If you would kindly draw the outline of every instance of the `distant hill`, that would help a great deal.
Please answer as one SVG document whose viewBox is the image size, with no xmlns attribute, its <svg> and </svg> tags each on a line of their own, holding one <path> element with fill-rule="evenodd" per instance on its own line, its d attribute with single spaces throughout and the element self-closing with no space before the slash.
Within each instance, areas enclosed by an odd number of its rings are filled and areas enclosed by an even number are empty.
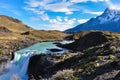
<svg viewBox="0 0 120 80">
<path fill-rule="evenodd" d="M 2 27 L 6 28 L 11 31 L 13 32 L 20 33 L 27 31 L 33 30 L 32 29 L 32 28 L 28 26 L 21 21 L 17 19 L 7 16 L 3 15 L 0 15 L 0 27 Z"/>
<path fill-rule="evenodd" d="M 65 33 L 58 31 L 53 30 L 53 31 L 38 30 L 34 29 L 29 26 L 28 26 L 21 21 L 17 19 L 7 16 L 3 15 L 0 15 L 0 39 L 10 39 L 8 40 L 13 39 L 11 40 L 15 39 L 19 39 L 32 38 L 39 41 L 44 41 L 48 40 L 46 41 L 53 40 L 62 40 L 66 35 Z"/>
<path fill-rule="evenodd" d="M 53 31 L 37 30 L 30 27 L 25 24 L 21 21 L 17 19 L 7 16 L 3 15 L 0 15 L 0 60 L 2 59 L 1 55 L 3 55 L 3 59 L 6 54 L 7 60 L 9 56 L 10 58 L 10 52 L 15 52 L 16 50 L 24 48 L 29 46 L 35 43 L 42 41 L 49 41 L 62 40 L 68 35 L 62 32 L 53 30 Z"/>
<path fill-rule="evenodd" d="M 66 36 L 69 34 L 66 34 L 60 31 L 54 30 L 50 31 L 52 30 L 46 30 L 48 31 L 44 30 L 32 30 L 34 31 L 30 31 L 29 36 L 30 37 L 35 38 L 39 40 L 43 40 L 47 41 L 51 40 L 49 41 L 54 40 L 63 40 L 65 37 Z"/>
<path fill-rule="evenodd" d="M 79 32 L 79 31 L 94 30 L 104 30 L 116 32 L 120 32 L 120 10 L 115 10 L 107 8 L 102 15 L 95 17 L 97 18 L 92 18 L 88 21 L 87 22 L 76 26 L 76 27 L 66 30 L 65 32 L 70 33 Z"/>
</svg>

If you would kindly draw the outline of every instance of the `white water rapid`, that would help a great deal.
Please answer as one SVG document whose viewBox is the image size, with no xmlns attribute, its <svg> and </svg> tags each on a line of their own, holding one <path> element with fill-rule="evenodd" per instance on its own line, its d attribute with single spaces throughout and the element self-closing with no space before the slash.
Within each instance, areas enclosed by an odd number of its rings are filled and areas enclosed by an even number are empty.
<svg viewBox="0 0 120 80">
<path fill-rule="evenodd" d="M 14 60 L 10 62 L 10 63 L 6 65 L 6 67 L 8 70 L 8 72 L 0 76 L 0 80 L 28 80 L 27 71 L 27 69 L 30 57 L 32 56 L 32 52 L 28 52 L 30 53 L 24 54 L 20 56 L 20 54 L 15 53 L 15 55 Z M 23 56 L 25 57 L 22 57 Z"/>
</svg>

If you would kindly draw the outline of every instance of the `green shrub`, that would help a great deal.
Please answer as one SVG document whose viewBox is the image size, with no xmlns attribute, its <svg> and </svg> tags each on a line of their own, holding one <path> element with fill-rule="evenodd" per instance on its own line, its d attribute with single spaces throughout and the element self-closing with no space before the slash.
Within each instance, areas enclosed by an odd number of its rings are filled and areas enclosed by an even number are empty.
<svg viewBox="0 0 120 80">
<path fill-rule="evenodd" d="M 0 57 L 3 53 L 3 50 L 0 49 Z"/>
<path fill-rule="evenodd" d="M 109 55 L 109 59 L 115 59 L 116 56 L 113 55 Z"/>
</svg>

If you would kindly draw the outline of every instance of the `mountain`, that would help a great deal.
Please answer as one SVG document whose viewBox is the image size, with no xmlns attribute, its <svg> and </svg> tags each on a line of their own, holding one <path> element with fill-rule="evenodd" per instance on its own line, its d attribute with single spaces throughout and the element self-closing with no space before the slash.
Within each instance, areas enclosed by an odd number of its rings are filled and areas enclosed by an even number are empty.
<svg viewBox="0 0 120 80">
<path fill-rule="evenodd" d="M 116 10 L 107 8 L 103 13 L 104 14 L 100 14 L 102 15 L 95 17 L 97 18 L 91 18 L 90 20 L 85 23 L 78 25 L 75 27 L 67 30 L 64 32 L 70 33 L 79 32 L 79 31 L 94 30 L 106 30 L 116 32 L 120 32 L 120 10 Z"/>
<path fill-rule="evenodd" d="M 32 28 L 26 25 L 21 21 L 17 19 L 7 16 L 3 15 L 0 15 L 0 27 L 3 27 L 13 32 L 20 33 L 27 31 L 33 30 L 32 29 Z"/>
</svg>

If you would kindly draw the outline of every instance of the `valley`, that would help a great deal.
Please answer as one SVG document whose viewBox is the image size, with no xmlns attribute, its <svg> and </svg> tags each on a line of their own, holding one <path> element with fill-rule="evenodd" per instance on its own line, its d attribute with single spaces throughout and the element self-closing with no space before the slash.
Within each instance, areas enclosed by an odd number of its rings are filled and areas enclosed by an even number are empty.
<svg viewBox="0 0 120 80">
<path fill-rule="evenodd" d="M 119 15 L 119 11 L 117 10 L 112 10 L 108 8 L 107 8 L 102 15 L 96 17 L 91 19 L 85 23 L 79 25 L 71 29 L 66 30 L 62 32 L 63 31 L 53 30 L 40 30 L 34 29 L 29 26 L 28 26 L 23 22 L 17 19 L 8 16 L 2 15 L 0 15 L 0 80 L 119 80 L 120 78 L 120 45 L 120 41 L 119 20 L 120 22 Z"/>
</svg>

